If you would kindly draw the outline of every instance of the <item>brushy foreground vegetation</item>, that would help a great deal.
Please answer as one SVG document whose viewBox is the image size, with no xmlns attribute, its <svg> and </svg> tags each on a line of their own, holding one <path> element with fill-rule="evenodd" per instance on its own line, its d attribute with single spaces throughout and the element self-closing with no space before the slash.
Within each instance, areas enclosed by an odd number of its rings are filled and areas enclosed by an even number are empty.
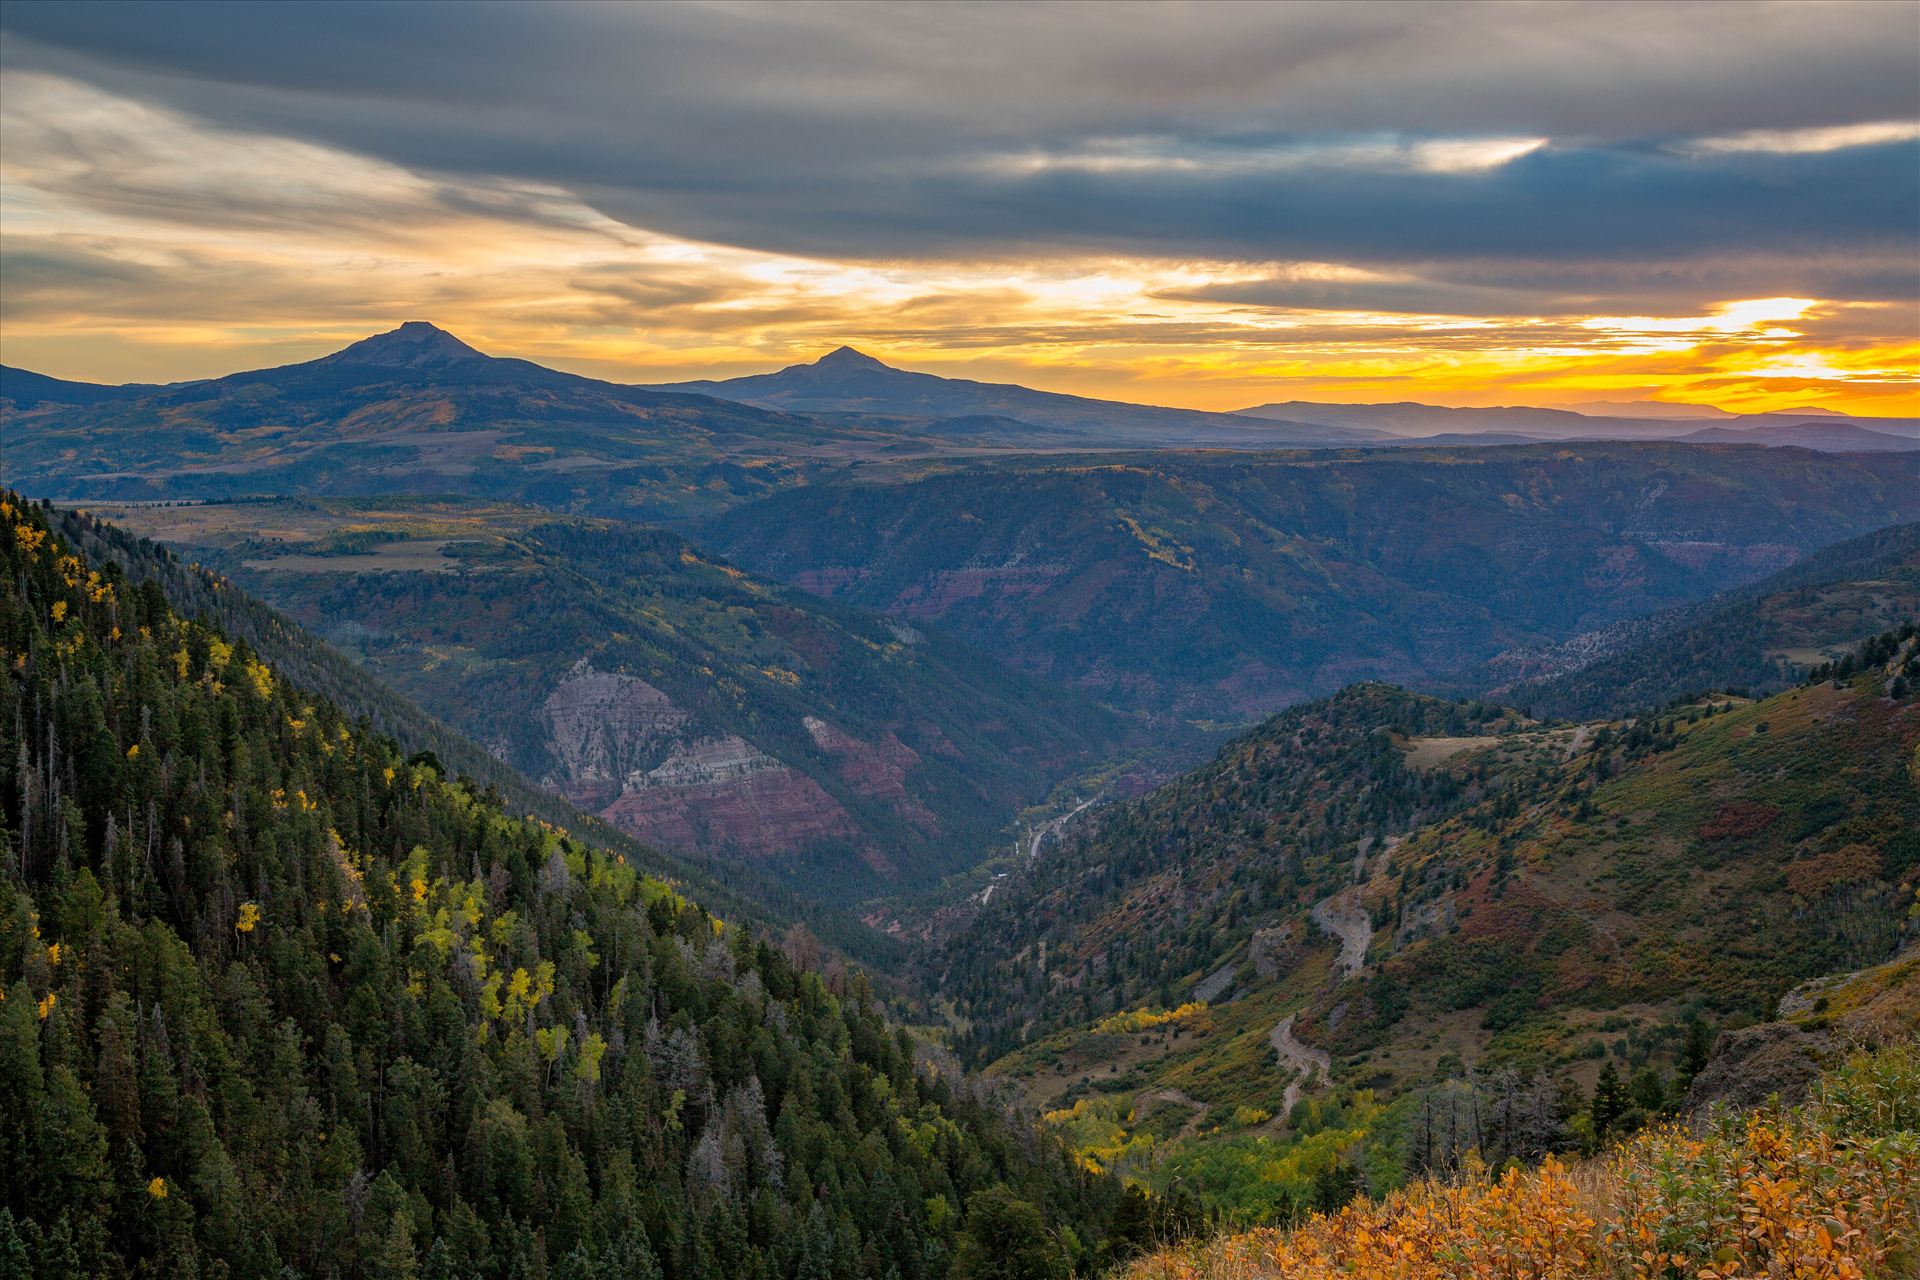
<svg viewBox="0 0 1920 1280">
<path fill-rule="evenodd" d="M 1675 1125 L 1644 1132 L 1603 1158 L 1569 1167 L 1551 1159 L 1533 1170 L 1471 1170 L 1456 1181 L 1426 1180 L 1376 1202 L 1363 1200 L 1290 1231 L 1258 1230 L 1162 1251 L 1133 1265 L 1126 1280 L 1476 1280 L 1508 1277 L 1546 1280 L 1597 1277 L 1721 1280 L 1875 1280 L 1914 1276 L 1920 1268 L 1920 1042 L 1855 1057 L 1826 1076 L 1813 1100 L 1796 1109 L 1716 1116 L 1691 1128 Z"/>
</svg>

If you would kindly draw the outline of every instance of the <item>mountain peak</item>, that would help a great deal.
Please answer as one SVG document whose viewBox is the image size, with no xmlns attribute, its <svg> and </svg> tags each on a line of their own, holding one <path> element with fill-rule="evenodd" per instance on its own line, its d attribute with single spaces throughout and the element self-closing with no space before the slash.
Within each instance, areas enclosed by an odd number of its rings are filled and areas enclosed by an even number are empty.
<svg viewBox="0 0 1920 1280">
<path fill-rule="evenodd" d="M 842 345 L 815 362 L 815 368 L 844 371 L 861 370 L 887 370 L 891 368 L 877 359 L 846 345 Z"/>
<path fill-rule="evenodd" d="M 326 362 L 397 368 L 438 368 L 468 361 L 487 359 L 483 354 L 437 326 L 423 321 L 408 321 L 393 330 L 363 339 L 325 358 Z"/>
</svg>

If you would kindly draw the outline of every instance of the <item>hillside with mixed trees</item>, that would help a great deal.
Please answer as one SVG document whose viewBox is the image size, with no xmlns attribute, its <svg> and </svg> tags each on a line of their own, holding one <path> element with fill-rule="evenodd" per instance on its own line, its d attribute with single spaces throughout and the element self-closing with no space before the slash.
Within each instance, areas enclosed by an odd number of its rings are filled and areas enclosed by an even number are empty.
<svg viewBox="0 0 1920 1280">
<path fill-rule="evenodd" d="M 0 780 L 0 1269 L 10 1276 L 813 1277 L 983 1275 L 982 1258 L 1031 1252 L 1054 1274 L 1087 1262 L 1114 1201 L 1111 1184 L 1072 1169 L 1049 1141 L 1011 1122 L 1000 1104 L 882 1016 L 863 977 L 810 968 L 752 929 L 720 920 L 614 852 L 541 821 L 510 817 L 490 791 L 447 775 L 268 665 L 247 643 L 174 612 L 157 582 L 77 557 L 36 508 L 8 495 L 0 505 L 0 650 L 6 654 Z"/>
<path fill-rule="evenodd" d="M 1760 701 L 1721 695 L 1609 722 L 1537 722 L 1487 703 L 1452 703 L 1369 684 L 1284 713 L 1227 746 L 1215 762 L 1139 799 L 1093 811 L 1057 846 L 1011 871 L 933 958 L 978 1061 L 1023 1087 L 1089 1163 L 1162 1187 L 1194 1187 L 1211 1207 L 1245 1221 L 1282 1220 L 1466 1162 L 1588 1151 L 1690 1101 L 1717 1035 L 1765 1022 L 1799 983 L 1882 964 L 1914 938 L 1920 833 L 1920 639 L 1906 623 L 1798 686 Z M 1777 1036 L 1752 1045 L 1734 1036 L 1750 1103 L 1775 1083 L 1805 1083 L 1804 1057 Z"/>
<path fill-rule="evenodd" d="M 530 815 L 568 829 L 621 856 L 638 869 L 682 885 L 707 908 L 734 920 L 780 929 L 800 922 L 833 949 L 886 969 L 901 959 L 894 940 L 869 929 L 841 906 L 802 896 L 745 862 L 713 860 L 696 863 L 646 844 L 577 806 L 552 788 L 537 785 L 479 744 L 380 680 L 371 670 L 228 579 L 124 528 L 87 512 L 61 507 L 41 508 L 51 530 L 80 557 L 104 569 L 110 561 L 135 586 L 152 581 L 177 615 L 214 623 L 229 640 L 247 645 L 292 683 L 328 699 L 349 718 L 367 721 L 410 755 L 423 754 L 447 771 L 499 796 L 507 812 Z"/>
<path fill-rule="evenodd" d="M 1289 1229 L 1268 1227 L 1161 1249 L 1125 1270 L 1124 1280 L 1641 1280 L 1646 1277 L 1732 1280 L 1759 1276 L 1903 1280 L 1920 1264 L 1920 1055 L 1911 1043 L 1841 1056 L 1800 1106 L 1770 1103 L 1752 1113 L 1700 1116 L 1691 1126 L 1661 1125 L 1636 1134 L 1598 1157 L 1573 1165 L 1549 1155 L 1536 1168 L 1485 1169 L 1427 1178 L 1377 1200 L 1360 1200 Z"/>
</svg>

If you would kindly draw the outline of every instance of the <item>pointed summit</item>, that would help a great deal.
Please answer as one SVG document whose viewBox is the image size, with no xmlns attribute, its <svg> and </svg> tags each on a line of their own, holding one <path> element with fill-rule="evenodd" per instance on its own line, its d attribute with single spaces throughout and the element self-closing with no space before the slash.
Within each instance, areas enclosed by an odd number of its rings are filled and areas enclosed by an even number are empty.
<svg viewBox="0 0 1920 1280">
<path fill-rule="evenodd" d="M 814 368 L 838 372 L 890 370 L 883 362 L 849 346 L 843 345 L 814 362 Z"/>
<path fill-rule="evenodd" d="M 394 330 L 368 337 L 324 358 L 323 362 L 394 368 L 440 368 L 469 361 L 486 360 L 486 356 L 435 325 L 422 321 L 409 321 Z"/>
</svg>

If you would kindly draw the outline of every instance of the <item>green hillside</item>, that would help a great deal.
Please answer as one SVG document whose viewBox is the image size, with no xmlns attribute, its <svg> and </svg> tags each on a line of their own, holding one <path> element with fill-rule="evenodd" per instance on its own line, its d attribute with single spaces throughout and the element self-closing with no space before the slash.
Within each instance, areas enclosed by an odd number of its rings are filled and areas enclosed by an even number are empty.
<svg viewBox="0 0 1920 1280">
<path fill-rule="evenodd" d="M 73 556 L 32 505 L 0 501 L 0 649 L 7 671 L 0 729 L 0 870 L 0 1266 L 34 1276 L 700 1277 L 939 1276 L 1028 1219 L 1047 1221 L 1060 1266 L 1096 1237 L 1111 1197 L 880 1014 L 862 977 L 807 968 L 749 928 L 723 923 L 612 852 L 541 822 L 508 817 L 490 795 L 440 772 L 263 662 L 247 644 L 175 614 L 158 585 Z"/>
<path fill-rule="evenodd" d="M 1270 455 L 1169 454 L 1033 459 L 974 466 L 905 464 L 784 491 L 706 521 L 695 539 L 744 566 L 863 607 L 943 628 L 1032 672 L 1122 705 L 1242 722 L 1363 678 L 1422 685 L 1473 667 L 1507 649 L 1553 642 L 1750 581 L 1824 545 L 1920 514 L 1911 458 L 1655 444 L 1595 444 Z"/>
<path fill-rule="evenodd" d="M 724 866 L 740 866 L 833 896 L 927 883 L 976 859 L 1021 809 L 1042 799 L 1056 782 L 1110 753 L 1132 727 L 1086 697 L 1044 684 L 944 636 L 750 577 L 660 530 L 497 504 L 412 500 L 109 508 L 108 513 L 218 568 L 360 660 L 382 680 L 474 738 L 511 766 L 646 842 Z"/>
<path fill-rule="evenodd" d="M 1725 697 L 1614 722 L 1574 725 L 1527 721 L 1487 704 L 1451 704 L 1374 684 L 1285 712 L 1227 747 L 1216 762 L 1138 800 L 1095 812 L 1059 846 L 1008 877 L 941 950 L 935 962 L 974 1052 L 1027 1091 L 1090 1161 L 1157 1185 L 1198 1187 L 1212 1206 L 1252 1221 L 1288 1216 L 1319 1203 L 1342 1168 L 1377 1191 L 1478 1150 L 1524 1158 L 1592 1143 L 1615 1125 L 1681 1105 L 1715 1031 L 1764 1022 L 1798 983 L 1881 964 L 1911 940 L 1920 868 L 1920 641 L 1909 628 L 1876 641 L 1831 679 L 1755 701 Z"/>
</svg>

